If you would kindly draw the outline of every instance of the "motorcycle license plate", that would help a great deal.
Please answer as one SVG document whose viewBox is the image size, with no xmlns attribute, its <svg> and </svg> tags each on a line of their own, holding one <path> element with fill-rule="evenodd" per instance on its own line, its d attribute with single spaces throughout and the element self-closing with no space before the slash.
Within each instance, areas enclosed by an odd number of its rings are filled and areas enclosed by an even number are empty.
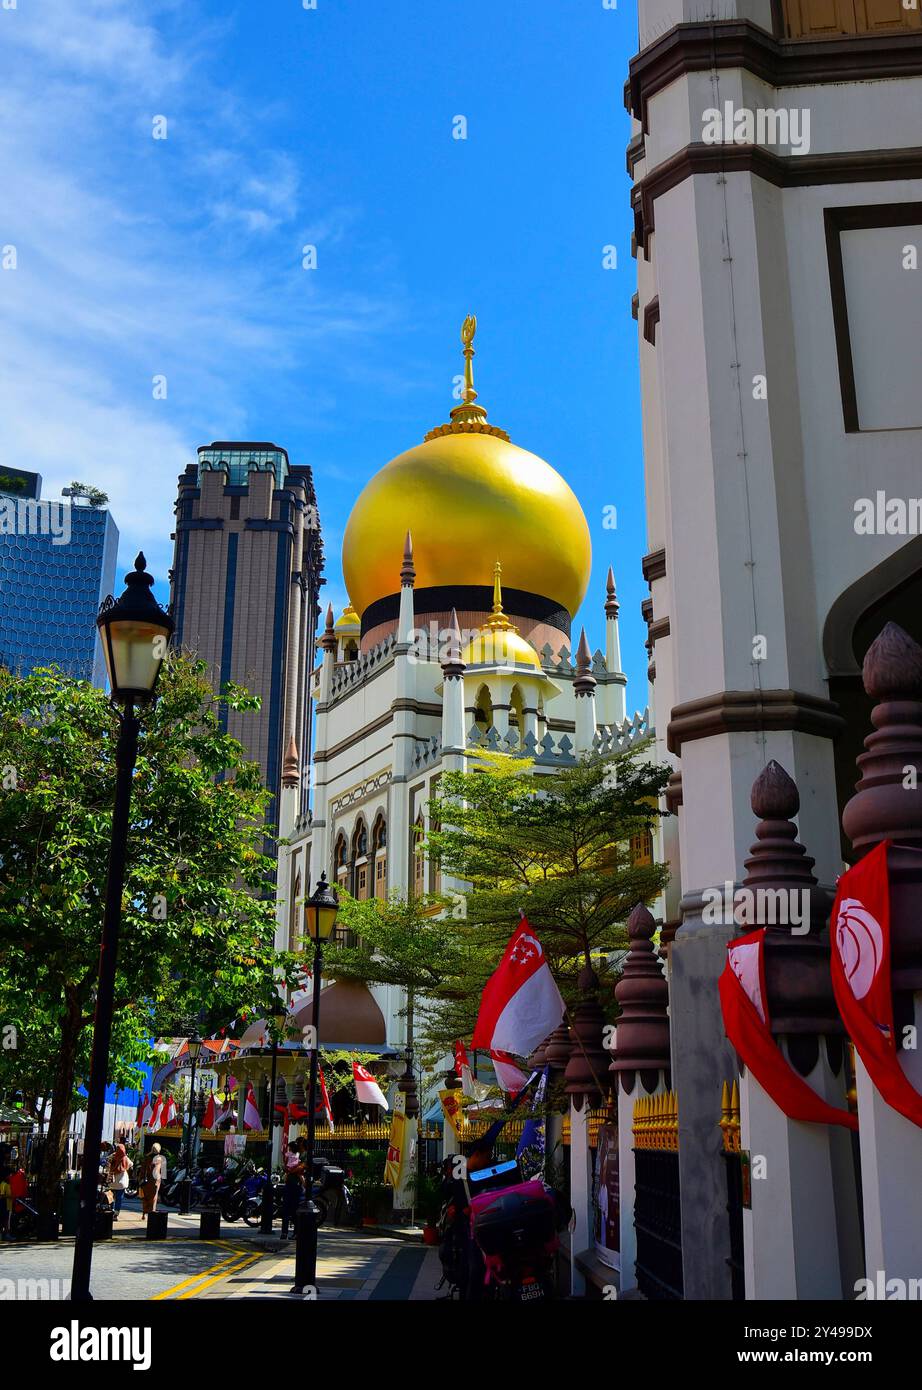
<svg viewBox="0 0 922 1390">
<path fill-rule="evenodd" d="M 529 1301 L 542 1300 L 544 1297 L 544 1292 L 542 1286 L 538 1282 L 524 1285 L 520 1288 L 520 1301 Z"/>
</svg>

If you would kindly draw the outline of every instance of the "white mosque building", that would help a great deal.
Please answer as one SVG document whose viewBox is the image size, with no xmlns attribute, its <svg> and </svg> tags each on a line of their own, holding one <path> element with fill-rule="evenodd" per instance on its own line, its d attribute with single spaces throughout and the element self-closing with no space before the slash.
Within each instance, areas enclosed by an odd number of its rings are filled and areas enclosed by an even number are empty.
<svg viewBox="0 0 922 1390">
<path fill-rule="evenodd" d="M 303 900 L 322 873 L 360 899 L 400 892 L 452 891 L 422 847 L 428 828 L 428 805 L 443 771 L 463 768 L 465 756 L 482 747 L 532 756 L 536 775 L 565 766 L 591 750 L 612 754 L 652 734 L 647 712 L 626 719 L 614 578 L 610 569 L 605 599 L 605 651 L 591 652 L 583 630 L 574 657 L 570 622 L 586 595 L 591 563 L 589 528 L 574 492 L 549 463 L 512 443 L 505 431 L 489 423 L 472 385 L 473 319 L 462 330 L 466 367 L 461 403 L 418 445 L 392 460 L 368 482 L 355 504 L 344 535 L 343 566 L 350 602 L 337 622 L 328 608 L 313 690 L 316 714 L 310 811 L 298 814 L 302 770 L 293 736 L 288 741 L 281 792 L 278 947 L 295 950 L 304 933 Z M 325 986 L 319 1039 L 326 1044 L 398 1048 L 405 1040 L 402 990 L 341 982 Z"/>
</svg>

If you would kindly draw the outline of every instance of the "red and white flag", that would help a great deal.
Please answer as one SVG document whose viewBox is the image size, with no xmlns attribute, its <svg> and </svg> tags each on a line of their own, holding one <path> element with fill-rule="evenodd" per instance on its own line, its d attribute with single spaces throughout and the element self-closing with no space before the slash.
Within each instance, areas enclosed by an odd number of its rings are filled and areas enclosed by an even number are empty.
<svg viewBox="0 0 922 1390">
<path fill-rule="evenodd" d="M 136 1118 L 136 1126 L 142 1126 L 145 1122 L 145 1115 L 149 1109 L 149 1101 L 148 1094 L 144 1093 L 139 1102 Z"/>
<path fill-rule="evenodd" d="M 167 1127 L 172 1124 L 177 1114 L 177 1108 L 174 1096 L 170 1093 L 161 1109 L 160 1122 L 160 1127 Z"/>
<path fill-rule="evenodd" d="M 471 1099 L 478 1102 L 484 1099 L 489 1092 L 490 1087 L 474 1078 L 463 1041 L 457 1040 L 454 1045 L 455 1067 L 455 1073 L 462 1078 L 462 1093 Z"/>
<path fill-rule="evenodd" d="M 523 1088 L 529 1079 L 508 1053 L 491 1050 L 491 1058 L 499 1085 L 503 1091 L 514 1096 Z"/>
<path fill-rule="evenodd" d="M 491 1051 L 496 1050 L 527 1057 L 560 1024 L 565 1012 L 565 1005 L 547 962 L 542 946 L 524 916 L 510 939 L 500 964 L 484 988 L 472 1042 L 473 1047 Z"/>
<path fill-rule="evenodd" d="M 725 1030 L 728 1038 L 758 1083 L 784 1114 L 795 1120 L 857 1128 L 857 1118 L 847 1110 L 828 1105 L 790 1064 L 772 1035 L 768 1011 L 764 967 L 764 929 L 760 928 L 730 942 L 727 961 L 718 983 Z"/>
<path fill-rule="evenodd" d="M 216 1109 L 214 1092 L 210 1092 L 203 1117 L 202 1126 L 203 1130 L 214 1130 L 216 1123 Z"/>
<path fill-rule="evenodd" d="M 903 1071 L 895 1035 L 890 966 L 890 899 L 888 869 L 889 841 L 883 841 L 840 877 L 830 923 L 832 983 L 840 1015 L 871 1080 L 886 1102 L 916 1125 L 922 1127 L 922 1099 Z"/>
<path fill-rule="evenodd" d="M 244 1129 L 262 1129 L 262 1120 L 256 1105 L 252 1082 L 248 1082 L 246 1093 L 243 1119 Z"/>
<path fill-rule="evenodd" d="M 323 1073 L 322 1068 L 319 1068 L 319 1077 L 321 1104 L 325 1113 L 329 1129 L 331 1133 L 334 1131 L 334 1124 L 331 1104 L 327 1090 Z"/>
<path fill-rule="evenodd" d="M 378 1105 L 387 1110 L 389 1106 L 388 1102 L 380 1087 L 372 1075 L 358 1061 L 353 1061 L 353 1072 L 357 1098 L 361 1103 Z"/>
<path fill-rule="evenodd" d="M 150 1117 L 147 1123 L 147 1127 L 153 1131 L 159 1129 L 161 1122 L 161 1112 L 163 1105 L 161 1095 L 159 1092 L 153 1105 Z"/>
</svg>

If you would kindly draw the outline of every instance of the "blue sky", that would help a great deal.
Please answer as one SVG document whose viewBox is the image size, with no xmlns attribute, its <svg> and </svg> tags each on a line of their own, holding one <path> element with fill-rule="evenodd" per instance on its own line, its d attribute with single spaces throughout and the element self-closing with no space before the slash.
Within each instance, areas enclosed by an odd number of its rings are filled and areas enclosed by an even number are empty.
<svg viewBox="0 0 922 1390">
<path fill-rule="evenodd" d="M 477 386 L 492 421 L 561 470 L 580 498 L 594 539 L 594 579 L 582 614 L 593 645 L 604 645 L 602 605 L 608 563 L 616 567 L 630 707 L 647 703 L 640 559 L 645 546 L 628 181 L 623 160 L 630 129 L 621 94 L 636 35 L 636 7 L 603 8 L 602 0 L 318 0 L 314 11 L 297 0 L 152 0 L 19 0 L 16 10 L 0 10 L 0 245 L 16 246 L 17 269 L 0 274 L 0 306 L 5 344 L 0 391 L 0 462 L 40 470 L 49 497 L 74 478 L 106 488 L 122 535 L 121 568 L 141 544 L 159 580 L 168 568 L 176 476 L 212 438 L 272 439 L 314 469 L 328 558 L 327 596 L 341 608 L 340 543 L 352 501 L 368 477 L 448 415 L 464 314 L 478 314 Z M 305 244 L 317 246 L 317 270 L 301 268 Z M 603 269 L 604 246 L 616 246 L 618 269 Z M 457 115 L 467 117 L 468 139 L 451 138 Z M 151 138 L 157 116 L 167 117 L 167 139 Z M 167 377 L 166 400 L 152 397 L 156 375 Z M 617 508 L 617 530 L 602 524 L 610 506 Z"/>
</svg>

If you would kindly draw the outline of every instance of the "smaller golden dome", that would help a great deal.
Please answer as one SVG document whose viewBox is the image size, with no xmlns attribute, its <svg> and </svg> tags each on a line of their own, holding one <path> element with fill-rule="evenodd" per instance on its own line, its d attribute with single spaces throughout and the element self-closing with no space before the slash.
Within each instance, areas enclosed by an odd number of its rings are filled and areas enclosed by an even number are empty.
<svg viewBox="0 0 922 1390">
<path fill-rule="evenodd" d="M 342 634 L 359 634 L 361 627 L 361 620 L 351 603 L 347 603 L 340 617 L 335 624 L 335 632 Z"/>
<path fill-rule="evenodd" d="M 466 667 L 482 666 L 503 668 L 528 667 L 541 673 L 542 669 L 539 655 L 502 611 L 501 566 L 497 560 L 494 573 L 494 599 L 492 615 L 462 653 L 461 660 Z"/>
</svg>

